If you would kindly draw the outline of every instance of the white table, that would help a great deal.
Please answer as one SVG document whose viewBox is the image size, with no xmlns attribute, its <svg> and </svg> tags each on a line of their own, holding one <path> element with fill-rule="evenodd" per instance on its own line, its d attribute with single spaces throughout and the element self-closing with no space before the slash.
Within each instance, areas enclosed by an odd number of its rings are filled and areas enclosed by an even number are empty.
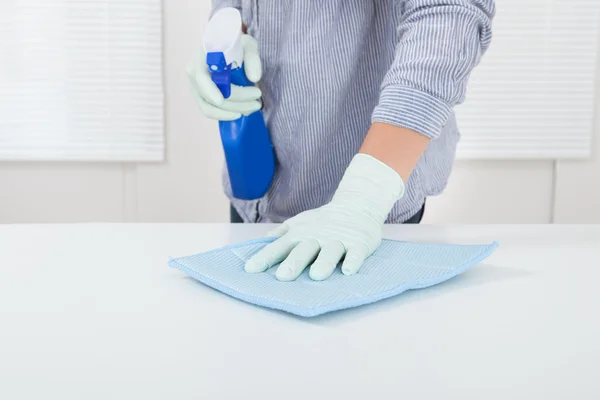
<svg viewBox="0 0 600 400">
<path fill-rule="evenodd" d="M 600 226 L 387 226 L 386 236 L 394 239 L 464 243 L 487 243 L 497 239 L 501 245 L 486 262 L 440 286 L 409 293 L 368 306 L 308 320 L 250 305 L 207 288 L 167 265 L 168 257 L 187 255 L 265 234 L 269 226 L 180 224 L 86 224 L 62 225 L 0 226 L 0 399 L 262 399 L 463 399 L 600 399 Z"/>
</svg>

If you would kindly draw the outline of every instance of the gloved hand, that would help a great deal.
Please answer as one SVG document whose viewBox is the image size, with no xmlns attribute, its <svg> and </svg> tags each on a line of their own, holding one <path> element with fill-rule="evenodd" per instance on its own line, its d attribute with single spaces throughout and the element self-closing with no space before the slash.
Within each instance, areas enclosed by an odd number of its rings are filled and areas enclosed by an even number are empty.
<svg viewBox="0 0 600 400">
<path fill-rule="evenodd" d="M 260 98 L 262 94 L 258 87 L 243 87 L 232 85 L 230 98 L 225 99 L 212 79 L 207 65 L 205 52 L 201 51 L 197 58 L 191 62 L 187 69 L 194 97 L 201 111 L 209 118 L 222 121 L 235 120 L 244 115 L 248 115 L 260 109 L 261 105 Z M 242 42 L 244 54 L 244 70 L 247 77 L 253 84 L 260 80 L 262 73 L 261 61 L 258 52 L 258 46 L 256 40 L 249 35 L 243 33 Z"/>
<path fill-rule="evenodd" d="M 245 271 L 253 273 L 262 272 L 281 261 L 276 273 L 277 279 L 284 281 L 295 280 L 308 265 L 312 264 L 309 275 L 314 280 L 325 280 L 332 274 L 340 260 L 344 258 L 341 271 L 347 275 L 357 273 L 364 261 L 381 245 L 383 224 L 396 201 L 400 199 L 404 193 L 404 185 L 400 176 L 390 167 L 371 156 L 366 154 L 357 154 L 349 165 L 341 182 L 330 203 L 324 206 L 304 212 L 286 221 L 267 236 L 279 237 L 246 262 Z"/>
</svg>

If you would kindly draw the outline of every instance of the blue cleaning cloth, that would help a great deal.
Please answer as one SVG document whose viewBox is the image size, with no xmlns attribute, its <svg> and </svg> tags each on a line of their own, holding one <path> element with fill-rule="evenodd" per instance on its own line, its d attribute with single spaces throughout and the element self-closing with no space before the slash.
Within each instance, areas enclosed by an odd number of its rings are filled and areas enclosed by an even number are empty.
<svg viewBox="0 0 600 400">
<path fill-rule="evenodd" d="M 463 272 L 488 257 L 498 245 L 496 241 L 487 245 L 424 244 L 387 240 L 383 240 L 382 244 L 365 262 L 357 274 L 348 276 L 342 274 L 339 266 L 327 281 L 312 281 L 306 268 L 297 280 L 289 282 L 278 281 L 275 276 L 276 266 L 263 273 L 253 274 L 244 271 L 244 263 L 273 239 L 268 238 L 248 241 L 195 255 L 173 259 L 168 263 L 172 267 L 178 269 L 201 282 L 228 295 L 256 305 L 284 311 L 304 317 L 311 317 L 338 310 L 360 306 L 394 296 L 408 290 L 428 287 L 445 281 Z"/>
</svg>

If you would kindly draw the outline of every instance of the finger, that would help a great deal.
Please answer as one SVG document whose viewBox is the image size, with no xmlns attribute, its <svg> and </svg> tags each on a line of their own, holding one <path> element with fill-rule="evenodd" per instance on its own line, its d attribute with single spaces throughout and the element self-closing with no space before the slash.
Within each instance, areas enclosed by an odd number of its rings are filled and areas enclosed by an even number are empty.
<svg viewBox="0 0 600 400">
<path fill-rule="evenodd" d="M 245 271 L 252 273 L 264 272 L 265 271 L 274 265 L 284 260 L 290 253 L 293 249 L 296 243 L 284 237 L 271 243 L 266 246 L 247 261 L 245 265 Z"/>
<path fill-rule="evenodd" d="M 249 101 L 256 101 L 260 99 L 262 95 L 261 91 L 258 87 L 252 86 L 248 86 L 244 87 L 235 85 L 231 85 L 231 95 L 227 100 L 238 102 Z"/>
<path fill-rule="evenodd" d="M 344 260 L 342 266 L 342 273 L 346 275 L 352 275 L 356 273 L 360 269 L 368 255 L 367 251 L 359 247 L 360 248 L 350 248 L 347 252 Z"/>
<path fill-rule="evenodd" d="M 223 110 L 207 102 L 195 92 L 193 92 L 196 102 L 198 106 L 204 115 L 209 118 L 220 121 L 229 121 L 236 120 L 241 118 L 242 114 L 238 112 Z"/>
<path fill-rule="evenodd" d="M 242 43 L 244 51 L 244 71 L 248 79 L 252 82 L 256 83 L 261 79 L 262 73 L 262 67 L 261 62 L 258 51 L 258 44 L 255 39 L 248 35 L 242 35 Z"/>
<path fill-rule="evenodd" d="M 291 281 L 297 279 L 304 269 L 316 258 L 318 253 L 319 253 L 320 247 L 319 243 L 315 240 L 308 240 L 302 242 L 295 247 L 276 270 L 276 278 L 281 281 Z"/>
<path fill-rule="evenodd" d="M 218 106 L 222 104 L 225 100 L 220 90 L 212 80 L 212 78 L 207 68 L 205 67 L 197 67 L 193 72 L 192 77 L 196 85 L 199 94 L 208 102 L 214 105 Z"/>
<path fill-rule="evenodd" d="M 309 275 L 311 279 L 318 281 L 324 280 L 330 277 L 346 251 L 342 242 L 332 240 L 322 243 L 320 252 L 314 263 L 311 266 Z"/>
<path fill-rule="evenodd" d="M 249 115 L 261 109 L 261 103 L 258 101 L 249 101 L 241 102 L 226 100 L 222 101 L 218 107 L 212 104 L 203 97 L 202 96 L 202 92 L 196 81 L 192 78 L 191 80 L 193 93 L 202 111 L 210 118 L 216 119 L 224 121 L 235 120 L 239 118 L 243 115 Z M 260 89 L 253 87 L 246 87 L 232 86 L 232 92 L 235 87 L 238 98 L 249 98 L 258 95 L 260 98 Z M 225 110 L 225 113 L 218 111 L 219 110 Z M 244 89 L 255 89 L 248 91 Z"/>
<path fill-rule="evenodd" d="M 249 115 L 261 109 L 261 103 L 257 101 L 249 101 L 243 102 L 229 101 L 227 100 L 221 104 L 218 108 L 229 111 L 243 114 L 244 115 Z"/>
<path fill-rule="evenodd" d="M 234 111 L 223 111 L 211 104 L 201 96 L 203 91 L 195 78 L 197 74 L 195 71 L 193 66 L 188 66 L 187 71 L 191 86 L 192 92 L 197 104 L 202 112 L 209 118 L 223 121 L 236 120 L 242 116 L 240 112 Z"/>
<path fill-rule="evenodd" d="M 289 230 L 289 226 L 287 223 L 283 223 L 271 230 L 267 233 L 267 237 L 279 237 L 285 235 Z"/>
</svg>

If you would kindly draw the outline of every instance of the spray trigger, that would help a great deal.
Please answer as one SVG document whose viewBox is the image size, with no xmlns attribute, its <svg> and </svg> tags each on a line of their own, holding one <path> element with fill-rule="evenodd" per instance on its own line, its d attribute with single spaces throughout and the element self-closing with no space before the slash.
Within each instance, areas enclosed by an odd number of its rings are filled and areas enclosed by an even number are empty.
<svg viewBox="0 0 600 400">
<path fill-rule="evenodd" d="M 206 61 L 212 77 L 213 82 L 215 83 L 223 95 L 224 98 L 228 98 L 231 94 L 231 66 L 226 63 L 224 52 L 209 52 L 206 56 Z"/>
</svg>

